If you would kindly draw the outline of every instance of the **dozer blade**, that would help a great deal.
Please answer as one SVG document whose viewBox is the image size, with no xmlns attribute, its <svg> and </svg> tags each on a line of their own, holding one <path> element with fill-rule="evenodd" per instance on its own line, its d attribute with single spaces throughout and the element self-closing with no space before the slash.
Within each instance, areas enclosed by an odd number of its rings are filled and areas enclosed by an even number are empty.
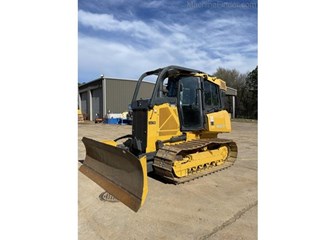
<svg viewBox="0 0 335 240">
<path fill-rule="evenodd" d="M 148 189 L 147 182 L 147 172 L 146 157 L 138 158 L 127 150 L 91 139 L 84 137 L 82 140 L 86 149 L 86 158 L 79 170 L 109 193 L 134 211 L 137 212 L 144 202 L 145 201 Z"/>
</svg>

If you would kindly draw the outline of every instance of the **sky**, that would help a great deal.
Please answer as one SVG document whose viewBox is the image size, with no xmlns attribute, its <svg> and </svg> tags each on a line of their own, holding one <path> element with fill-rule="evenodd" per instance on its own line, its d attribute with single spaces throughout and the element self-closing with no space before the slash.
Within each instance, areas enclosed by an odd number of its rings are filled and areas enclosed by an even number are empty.
<svg viewBox="0 0 335 240">
<path fill-rule="evenodd" d="M 150 0 L 146 1 L 134 0 L 130 1 L 120 0 L 78 0 L 78 82 L 88 82 L 102 76 L 119 78 L 138 79 L 143 72 L 170 65 L 178 65 L 199 70 L 212 74 L 220 67 L 231 69 L 236 69 L 242 73 L 251 72 L 257 65 L 258 42 L 257 15 L 257 2 L 253 0 L 234 0 L 230 1 L 208 0 L 201 1 L 191 0 Z"/>
</svg>

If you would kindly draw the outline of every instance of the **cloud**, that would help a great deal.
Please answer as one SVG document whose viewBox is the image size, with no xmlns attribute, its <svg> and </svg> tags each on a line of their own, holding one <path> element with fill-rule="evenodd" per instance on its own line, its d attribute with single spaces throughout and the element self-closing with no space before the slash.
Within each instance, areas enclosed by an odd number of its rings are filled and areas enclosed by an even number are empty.
<svg viewBox="0 0 335 240">
<path fill-rule="evenodd" d="M 155 19 L 140 19 L 133 17 L 126 19 L 118 19 L 114 14 L 94 13 L 79 9 L 78 17 L 80 30 L 79 35 L 79 78 L 83 81 L 89 81 L 103 74 L 109 76 L 127 78 L 138 78 L 141 73 L 145 71 L 168 65 L 180 65 L 201 70 L 213 74 L 218 67 L 235 68 L 242 72 L 251 71 L 257 64 L 257 37 L 255 41 L 255 24 L 250 17 L 242 16 L 231 17 L 227 15 L 219 18 L 215 15 L 206 21 L 196 17 L 191 18 L 186 24 L 180 21 L 171 22 Z M 151 2 L 152 6 L 160 5 L 162 1 Z"/>
<path fill-rule="evenodd" d="M 144 38 L 148 38 L 148 34 L 151 34 L 151 37 L 155 37 L 156 32 L 152 28 L 142 21 L 134 21 L 120 20 L 116 20 L 112 14 L 98 14 L 87 12 L 79 9 L 78 15 L 78 19 L 80 24 L 84 26 L 91 27 L 96 30 L 112 31 L 113 32 L 121 31 L 126 32 L 130 34 L 134 37 Z"/>
<path fill-rule="evenodd" d="M 96 78 L 102 74 L 106 76 L 137 79 L 142 72 L 144 72 L 147 66 L 156 68 L 159 66 L 153 66 L 152 60 L 158 60 L 147 58 L 146 52 L 136 49 L 131 46 L 127 46 L 122 44 L 85 36 L 80 36 L 78 43 L 81 50 L 79 53 L 79 73 L 80 77 L 84 77 L 88 75 L 92 79 L 85 79 L 88 81 Z M 149 56 L 153 56 L 157 58 L 159 54 L 149 54 Z M 88 69 L 94 69 L 94 72 L 89 72 Z"/>
</svg>

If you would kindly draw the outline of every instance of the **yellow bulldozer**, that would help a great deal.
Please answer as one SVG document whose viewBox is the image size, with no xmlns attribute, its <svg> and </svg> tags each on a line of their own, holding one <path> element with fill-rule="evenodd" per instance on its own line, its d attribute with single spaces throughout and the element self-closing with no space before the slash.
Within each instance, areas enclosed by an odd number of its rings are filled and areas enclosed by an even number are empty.
<svg viewBox="0 0 335 240">
<path fill-rule="evenodd" d="M 131 104 L 132 116 L 132 134 L 123 136 L 116 139 L 101 142 L 84 137 L 82 140 L 86 149 L 86 157 L 79 170 L 117 199 L 136 212 L 143 206 L 148 192 L 148 173 L 154 174 L 164 181 L 175 184 L 186 182 L 229 167 L 234 164 L 237 157 L 237 145 L 233 140 L 218 138 L 218 133 L 226 133 L 231 131 L 230 114 L 224 109 L 225 99 L 225 94 L 227 90 L 226 83 L 222 80 L 198 70 L 177 66 L 169 66 L 144 73 L 139 79 L 136 86 Z M 138 97 L 143 79 L 155 76 L 156 82 L 151 98 L 143 99 Z"/>
</svg>

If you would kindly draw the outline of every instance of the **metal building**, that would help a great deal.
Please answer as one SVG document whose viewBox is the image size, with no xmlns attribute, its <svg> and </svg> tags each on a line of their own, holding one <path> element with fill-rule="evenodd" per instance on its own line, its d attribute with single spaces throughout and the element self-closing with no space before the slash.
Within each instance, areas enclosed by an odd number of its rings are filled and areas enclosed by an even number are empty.
<svg viewBox="0 0 335 240">
<path fill-rule="evenodd" d="M 103 118 L 108 112 L 113 113 L 120 113 L 128 111 L 128 106 L 131 102 L 136 85 L 137 80 L 111 78 L 102 76 L 102 77 L 85 84 L 79 86 L 78 99 L 78 104 L 83 114 L 85 120 L 93 121 L 97 118 Z M 154 86 L 154 83 L 146 82 L 143 81 L 139 93 L 139 97 L 144 98 L 150 98 L 152 94 Z M 232 106 L 229 108 L 231 112 L 231 117 L 235 119 L 235 98 L 237 95 L 237 90 L 229 87 L 228 86 L 226 95 L 232 99 Z"/>
<path fill-rule="evenodd" d="M 128 106 L 131 102 L 136 85 L 137 80 L 124 79 L 104 77 L 102 77 L 87 83 L 79 86 L 78 100 L 78 104 L 84 116 L 85 120 L 93 121 L 96 117 L 103 118 L 110 110 L 110 113 L 120 113 L 128 111 Z M 138 96 L 145 98 L 150 98 L 155 84 L 147 82 L 142 82 L 140 91 Z"/>
</svg>

